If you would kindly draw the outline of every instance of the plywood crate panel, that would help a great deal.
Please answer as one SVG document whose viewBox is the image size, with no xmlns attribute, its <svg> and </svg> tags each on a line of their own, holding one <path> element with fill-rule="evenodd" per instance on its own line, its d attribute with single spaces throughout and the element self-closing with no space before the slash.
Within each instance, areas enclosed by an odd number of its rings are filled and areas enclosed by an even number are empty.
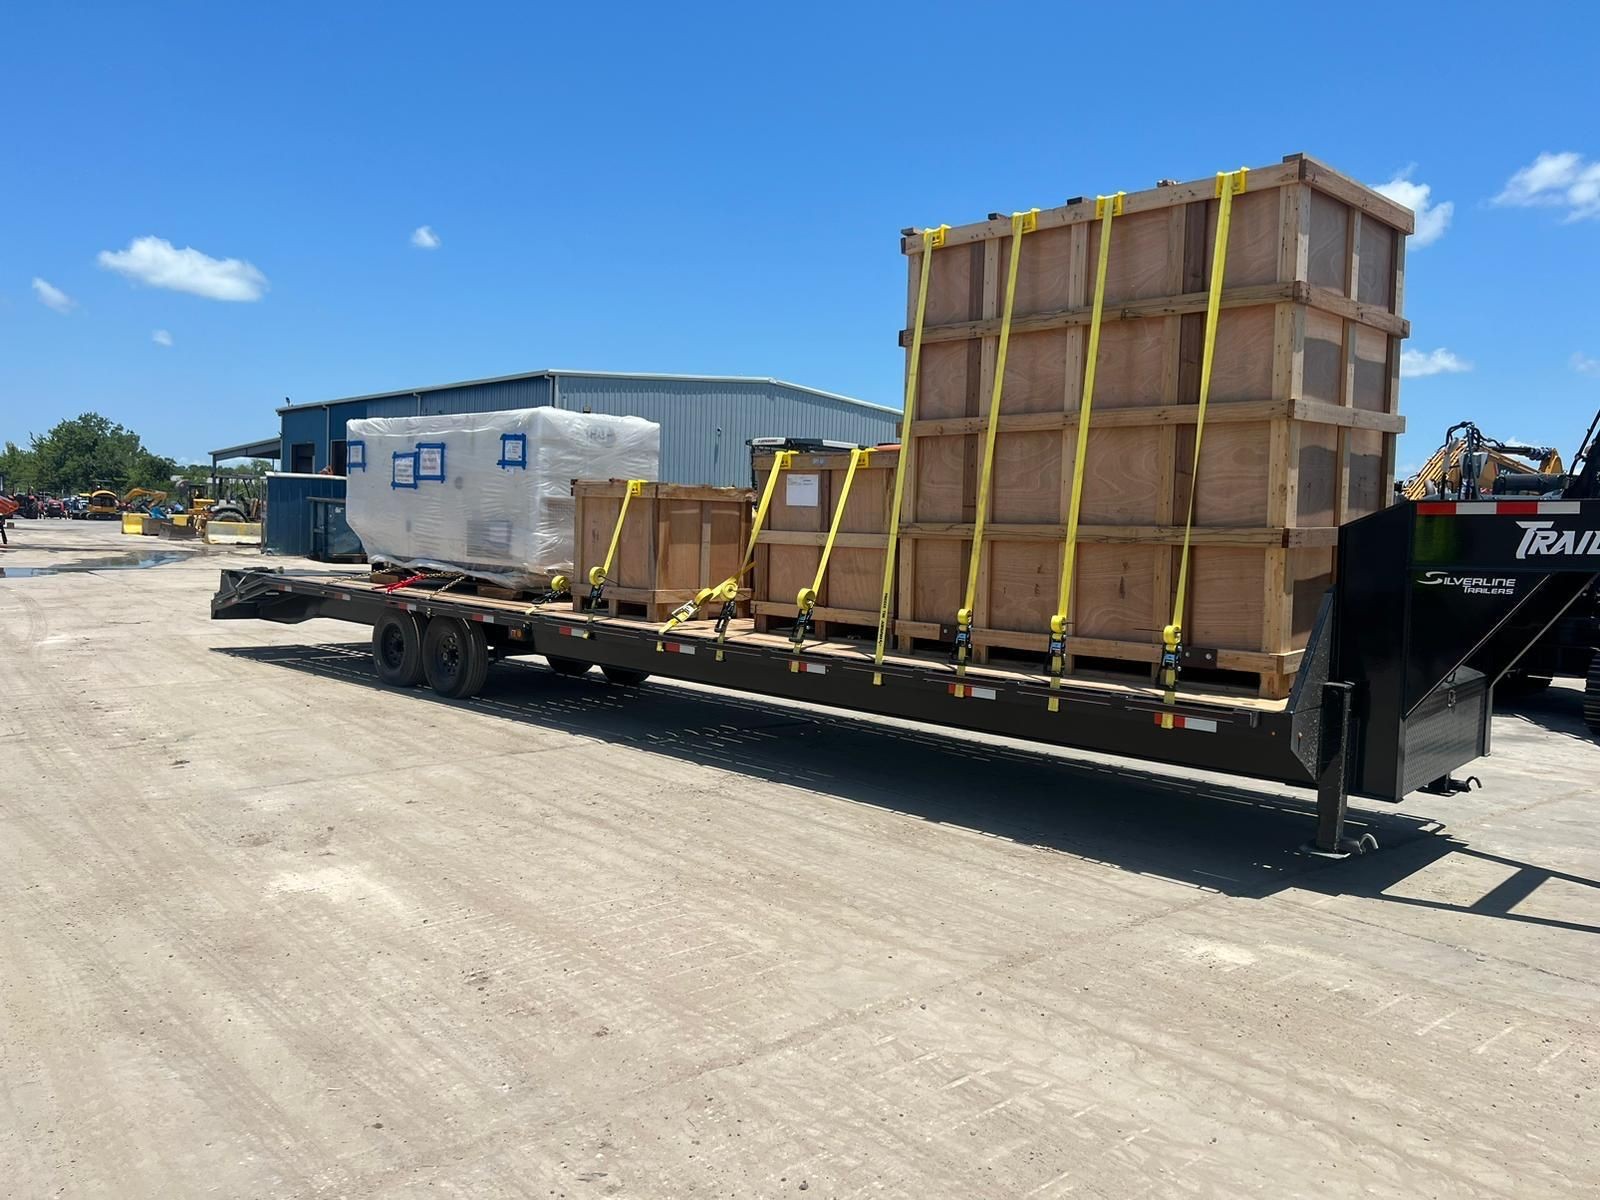
<svg viewBox="0 0 1600 1200">
<path fill-rule="evenodd" d="M 753 580 L 752 610 L 758 632 L 791 625 L 797 613 L 797 593 L 813 583 L 826 536 L 843 490 L 850 459 L 848 450 L 796 455 L 779 482 L 758 539 Z M 839 534 L 824 577 L 814 615 L 820 635 L 829 636 L 849 628 L 877 625 L 889 517 L 899 453 L 897 448 L 874 449 L 858 468 L 844 506 Z M 762 494 L 774 457 L 765 453 L 754 458 L 757 494 Z"/>
<path fill-rule="evenodd" d="M 752 514 L 750 491 L 740 488 L 648 483 L 630 503 L 603 598 L 612 615 L 642 615 L 649 620 L 666 620 L 673 608 L 738 571 L 748 542 Z M 576 571 L 573 581 L 574 607 L 581 610 L 587 602 L 589 569 L 604 563 L 626 489 L 626 480 L 574 482 Z M 750 592 L 747 586 L 738 595 L 741 615 L 747 615 Z"/>
<path fill-rule="evenodd" d="M 1398 432 L 1398 347 L 1409 330 L 1402 315 L 1405 240 L 1412 213 L 1306 156 L 1296 155 L 1250 173 L 1233 206 L 1207 413 L 1196 474 L 1194 454 L 1207 297 L 1219 207 L 1212 178 L 1130 194 L 1113 223 L 1093 409 L 1085 462 L 1072 636 L 1088 659 L 1154 663 L 1161 629 L 1170 619 L 1192 477 L 1195 526 L 1184 641 L 1221 652 L 1230 669 L 1254 673 L 1269 694 L 1286 688 L 1309 630 L 1304 595 L 1330 573 L 1337 525 L 1388 504 Z M 980 565 L 975 645 L 1043 654 L 1049 617 L 1055 612 L 1074 461 L 1100 226 L 1089 199 L 1037 213 L 1037 231 L 1023 235 L 995 446 L 989 522 Z M 919 639 L 948 640 L 965 587 L 1012 241 L 1008 217 L 947 230 L 943 247 L 924 253 L 921 233 L 907 233 L 909 327 L 925 260 L 931 270 L 915 418 L 905 438 L 909 492 L 903 514 L 897 630 L 905 647 Z"/>
</svg>

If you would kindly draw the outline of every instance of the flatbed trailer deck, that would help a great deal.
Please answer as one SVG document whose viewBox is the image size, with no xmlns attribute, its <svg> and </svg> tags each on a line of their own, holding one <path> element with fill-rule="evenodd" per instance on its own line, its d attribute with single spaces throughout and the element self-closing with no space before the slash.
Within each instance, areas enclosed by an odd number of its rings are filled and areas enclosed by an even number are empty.
<svg viewBox="0 0 1600 1200">
<path fill-rule="evenodd" d="M 1369 835 L 1356 843 L 1343 834 L 1349 794 L 1396 800 L 1419 788 L 1447 794 L 1463 787 L 1450 773 L 1488 752 L 1493 684 L 1600 573 L 1600 499 L 1397 505 L 1341 529 L 1338 578 L 1324 597 L 1289 699 L 1271 702 L 1181 686 L 1172 706 L 1158 687 L 1069 679 L 1053 694 L 1046 671 L 970 665 L 962 676 L 950 662 L 891 654 L 879 666 L 862 643 L 811 641 L 797 653 L 788 639 L 735 624 L 720 640 L 711 621 L 686 623 L 666 632 L 642 621 L 574 612 L 570 600 L 531 604 L 418 586 L 397 588 L 346 574 L 225 570 L 211 609 L 215 619 L 263 619 L 290 624 L 320 616 L 371 625 L 378 673 L 389 682 L 415 686 L 425 674 L 444 695 L 472 695 L 492 659 L 538 653 L 564 672 L 598 666 L 615 683 L 636 684 L 653 675 L 740 691 L 1315 788 L 1318 820 L 1311 851 L 1336 856 L 1376 848 Z"/>
</svg>

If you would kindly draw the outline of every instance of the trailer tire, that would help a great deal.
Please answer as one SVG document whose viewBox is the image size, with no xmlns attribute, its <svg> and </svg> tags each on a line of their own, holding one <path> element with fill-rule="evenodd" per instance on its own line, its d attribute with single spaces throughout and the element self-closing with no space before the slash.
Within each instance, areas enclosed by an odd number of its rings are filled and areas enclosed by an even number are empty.
<svg viewBox="0 0 1600 1200">
<path fill-rule="evenodd" d="M 1600 736 L 1600 652 L 1596 652 L 1591 658 L 1587 674 L 1584 702 L 1584 718 L 1591 731 Z"/>
<path fill-rule="evenodd" d="M 490 656 L 484 632 L 480 624 L 453 617 L 435 617 L 428 622 L 423 639 L 422 658 L 427 683 L 438 695 L 454 699 L 469 699 L 481 690 L 487 678 Z"/>
<path fill-rule="evenodd" d="M 602 671 L 607 681 L 618 686 L 635 687 L 642 685 L 649 677 L 649 673 L 644 671 L 611 666 L 602 666 Z"/>
<path fill-rule="evenodd" d="M 372 650 L 376 674 L 381 681 L 390 686 L 404 688 L 416 687 L 424 681 L 423 645 L 424 635 L 419 619 L 410 612 L 384 612 L 375 623 L 372 638 Z"/>
<path fill-rule="evenodd" d="M 569 677 L 579 677 L 585 675 L 591 668 L 592 664 L 578 660 L 546 655 L 546 660 L 551 670 L 556 674 Z"/>
</svg>

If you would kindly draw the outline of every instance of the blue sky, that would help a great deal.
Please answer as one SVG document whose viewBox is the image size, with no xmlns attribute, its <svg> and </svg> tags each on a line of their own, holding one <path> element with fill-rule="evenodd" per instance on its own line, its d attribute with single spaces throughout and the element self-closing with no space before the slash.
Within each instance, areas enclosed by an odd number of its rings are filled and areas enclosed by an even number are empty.
<svg viewBox="0 0 1600 1200">
<path fill-rule="evenodd" d="M 898 230 L 1207 174 L 1304 150 L 1373 185 L 1407 175 L 1449 219 L 1435 242 L 1409 252 L 1406 306 L 1419 356 L 1463 369 L 1405 379 L 1403 464 L 1421 461 L 1453 420 L 1471 416 L 1495 435 L 1573 446 L 1600 400 L 1600 331 L 1593 291 L 1600 251 L 1600 119 L 1593 81 L 1600 18 L 1590 6 L 1342 6 L 1337 21 L 1312 26 L 1278 4 L 1090 6 L 472 6 L 294 5 L 12 6 L 0 43 L 0 437 L 15 440 L 90 408 L 137 428 L 154 449 L 181 457 L 276 431 L 275 405 L 548 367 L 769 375 L 899 406 L 904 277 Z M 439 245 L 412 244 L 425 225 Z"/>
</svg>

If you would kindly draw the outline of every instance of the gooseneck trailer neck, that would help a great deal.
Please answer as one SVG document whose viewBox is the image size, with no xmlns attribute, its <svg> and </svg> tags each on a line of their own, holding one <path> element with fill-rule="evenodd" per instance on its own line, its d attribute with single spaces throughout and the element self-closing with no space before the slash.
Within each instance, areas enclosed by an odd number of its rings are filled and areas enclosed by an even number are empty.
<svg viewBox="0 0 1600 1200">
<path fill-rule="evenodd" d="M 263 570 L 224 570 L 212 617 L 294 623 L 319 616 L 373 625 L 378 674 L 392 682 L 415 685 L 425 673 L 436 690 L 458 698 L 477 691 L 491 658 L 540 653 L 562 671 L 598 666 L 614 681 L 632 683 L 651 675 L 1169 764 L 1313 787 L 1317 796 L 1316 851 L 1335 855 L 1369 848 L 1346 839 L 1343 822 L 1350 793 L 1395 801 L 1420 788 L 1446 793 L 1462 788 L 1451 773 L 1489 752 L 1493 685 L 1600 572 L 1600 506 L 1591 469 L 1560 500 L 1401 503 L 1341 529 L 1336 582 L 1325 594 L 1289 700 L 1274 703 L 1182 690 L 1171 707 L 1157 688 L 1070 680 L 1055 692 L 1045 671 L 970 667 L 960 679 L 947 661 L 891 656 L 876 671 L 870 650 L 857 643 L 814 642 L 796 654 L 787 638 L 736 631 L 720 642 L 709 622 L 680 626 L 667 635 L 641 621 L 576 614 L 569 603 L 529 604 L 414 588 L 387 589 L 366 579 Z"/>
</svg>

